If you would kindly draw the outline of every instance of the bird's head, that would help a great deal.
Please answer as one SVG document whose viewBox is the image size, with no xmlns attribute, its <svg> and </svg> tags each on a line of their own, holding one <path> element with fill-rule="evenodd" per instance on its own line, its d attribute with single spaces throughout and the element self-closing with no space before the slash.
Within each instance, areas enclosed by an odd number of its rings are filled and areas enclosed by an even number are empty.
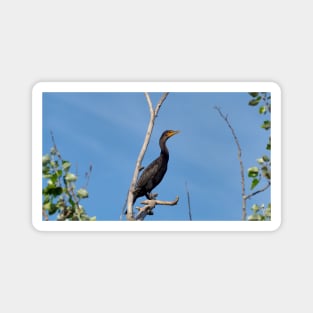
<svg viewBox="0 0 313 313">
<path fill-rule="evenodd" d="M 162 139 L 166 140 L 171 137 L 180 132 L 181 131 L 167 130 L 165 131 L 164 131 L 161 137 Z"/>
</svg>

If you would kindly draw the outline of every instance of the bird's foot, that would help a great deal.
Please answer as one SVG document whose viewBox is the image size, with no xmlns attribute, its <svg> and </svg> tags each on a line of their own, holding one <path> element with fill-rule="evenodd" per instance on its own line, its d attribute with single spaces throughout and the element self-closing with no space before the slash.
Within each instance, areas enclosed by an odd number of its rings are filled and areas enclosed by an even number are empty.
<svg viewBox="0 0 313 313">
<path fill-rule="evenodd" d="M 148 195 L 147 193 L 147 198 L 150 200 L 155 200 L 158 195 L 157 193 L 154 194 L 150 193 Z"/>
</svg>

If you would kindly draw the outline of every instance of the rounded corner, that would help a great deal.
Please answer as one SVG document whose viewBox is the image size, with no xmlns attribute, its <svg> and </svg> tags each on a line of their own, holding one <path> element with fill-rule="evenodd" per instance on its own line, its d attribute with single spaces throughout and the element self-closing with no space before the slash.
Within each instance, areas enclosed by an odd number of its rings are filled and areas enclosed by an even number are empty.
<svg viewBox="0 0 313 313">
<path fill-rule="evenodd" d="M 32 87 L 32 94 L 39 92 L 42 90 L 42 85 L 45 83 L 41 82 L 36 82 Z"/>
<path fill-rule="evenodd" d="M 276 232 L 279 231 L 282 225 L 282 222 L 280 218 L 279 220 L 275 222 L 271 222 L 273 223 L 272 226 L 271 230 L 272 232 Z"/>
<path fill-rule="evenodd" d="M 272 85 L 273 91 L 275 91 L 279 92 L 280 95 L 282 91 L 282 89 L 279 83 L 275 81 L 271 81 L 270 84 Z"/>
<path fill-rule="evenodd" d="M 33 220 L 32 219 L 32 223 L 31 223 L 34 230 L 39 231 L 37 232 L 42 232 L 43 230 L 43 228 L 41 226 L 41 222 L 38 223 L 37 221 Z"/>
</svg>

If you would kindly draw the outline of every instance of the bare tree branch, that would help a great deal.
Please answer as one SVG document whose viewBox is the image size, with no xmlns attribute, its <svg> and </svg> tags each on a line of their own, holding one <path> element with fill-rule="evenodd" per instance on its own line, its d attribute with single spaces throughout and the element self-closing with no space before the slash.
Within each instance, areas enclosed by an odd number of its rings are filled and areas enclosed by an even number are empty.
<svg viewBox="0 0 313 313">
<path fill-rule="evenodd" d="M 92 164 L 90 164 L 89 169 L 85 174 L 85 177 L 86 181 L 84 187 L 86 190 L 87 188 L 89 183 L 90 177 L 92 170 Z"/>
<path fill-rule="evenodd" d="M 68 183 L 65 178 L 64 180 L 64 184 L 69 196 L 71 196 L 73 201 L 75 205 L 75 213 L 79 221 L 80 220 L 80 214 L 76 213 L 80 210 L 80 200 L 76 194 L 74 188 L 75 190 L 75 188 L 72 183 Z M 54 152 L 60 161 L 62 165 L 64 161 L 57 147 L 54 135 L 52 131 L 50 131 L 50 133 L 53 145 Z M 65 220 L 71 213 L 72 212 L 66 210 L 66 207 L 64 207 L 57 220 Z M 58 172 L 58 166 L 54 164 L 54 170 Z M 61 177 L 58 178 L 59 186 L 63 185 L 61 183 Z M 89 169 L 90 170 L 89 175 L 90 175 L 92 169 L 91 165 Z M 78 173 L 76 173 L 76 176 L 78 176 Z"/>
<path fill-rule="evenodd" d="M 242 158 L 242 152 L 238 138 L 234 130 L 229 121 L 227 116 L 222 113 L 221 109 L 215 106 L 214 108 L 217 110 L 220 115 L 224 120 L 231 131 L 232 134 L 237 147 L 237 154 L 240 165 L 241 183 L 242 204 L 242 220 L 246 220 L 246 214 L 247 216 L 246 209 L 246 200 L 245 185 L 244 168 Z"/>
<path fill-rule="evenodd" d="M 150 117 L 153 113 L 154 115 L 153 105 L 150 97 L 148 93 L 146 91 L 144 94 L 146 98 L 149 108 L 150 113 Z"/>
<path fill-rule="evenodd" d="M 178 195 L 175 200 L 171 201 L 156 200 L 156 199 L 149 200 L 147 199 L 142 201 L 141 204 L 145 204 L 145 206 L 140 208 L 139 206 L 138 208 L 138 213 L 135 217 L 135 218 L 133 219 L 142 221 L 148 215 L 153 215 L 153 210 L 156 205 L 164 205 L 173 206 L 177 204 L 179 200 L 179 199 Z"/>
<path fill-rule="evenodd" d="M 189 216 L 189 220 L 192 221 L 192 215 L 190 201 L 190 196 L 188 187 L 187 182 L 185 182 L 185 186 L 187 195 L 188 207 Z"/>
<path fill-rule="evenodd" d="M 155 114 L 155 118 L 157 116 L 158 112 L 160 109 L 163 103 L 167 97 L 169 93 L 170 92 L 166 92 L 165 94 L 164 92 L 158 103 L 156 106 L 154 114 Z"/>
<path fill-rule="evenodd" d="M 127 219 L 130 220 L 135 220 L 134 216 L 133 215 L 133 195 L 138 177 L 139 172 L 142 167 L 141 164 L 142 161 L 150 140 L 156 116 L 162 105 L 167 97 L 169 93 L 163 93 L 155 109 L 153 109 L 153 107 L 151 99 L 148 93 L 146 92 L 145 91 L 145 95 L 149 108 L 150 114 L 150 118 L 145 138 L 141 150 L 137 159 L 136 164 L 128 194 L 127 203 Z"/>
<path fill-rule="evenodd" d="M 242 158 L 242 154 L 241 149 L 238 138 L 235 132 L 228 119 L 227 115 L 225 116 L 222 112 L 220 108 L 216 107 L 215 108 L 227 124 L 231 131 L 235 142 L 237 146 L 238 155 L 238 159 L 240 164 L 241 182 L 242 192 L 242 220 L 246 220 L 247 216 L 246 209 L 246 201 L 257 194 L 263 192 L 270 187 L 271 183 L 270 182 L 264 187 L 247 195 L 246 196 L 245 185 L 244 168 Z"/>
<path fill-rule="evenodd" d="M 271 183 L 269 181 L 268 183 L 265 187 L 254 192 L 250 194 L 245 196 L 245 198 L 246 200 L 254 196 L 259 193 L 263 192 L 270 187 Z"/>
</svg>

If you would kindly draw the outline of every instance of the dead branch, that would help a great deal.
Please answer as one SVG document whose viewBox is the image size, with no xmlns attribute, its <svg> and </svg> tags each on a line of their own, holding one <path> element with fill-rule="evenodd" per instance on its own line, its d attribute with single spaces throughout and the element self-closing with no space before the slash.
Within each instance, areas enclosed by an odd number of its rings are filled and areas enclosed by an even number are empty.
<svg viewBox="0 0 313 313">
<path fill-rule="evenodd" d="M 245 184 L 244 167 L 242 159 L 242 152 L 240 144 L 237 136 L 235 132 L 228 119 L 228 116 L 223 114 L 221 110 L 221 109 L 216 106 L 214 108 L 217 110 L 220 115 L 224 120 L 231 131 L 233 137 L 237 147 L 237 155 L 239 162 L 240 166 L 241 182 L 242 205 L 242 220 L 246 220 L 246 201 Z"/>
<path fill-rule="evenodd" d="M 150 113 L 150 118 L 144 141 L 141 150 L 137 159 L 136 164 L 128 194 L 127 201 L 127 220 L 134 220 L 133 213 L 133 195 L 138 177 L 139 172 L 141 168 L 141 163 L 148 146 L 151 136 L 154 125 L 155 119 L 162 105 L 167 97 L 169 93 L 163 93 L 159 101 L 154 109 L 149 93 L 145 92 L 145 96 L 147 101 Z"/>
<path fill-rule="evenodd" d="M 239 142 L 238 137 L 237 137 L 233 127 L 231 125 L 228 119 L 227 114 L 226 116 L 222 113 L 220 108 L 216 107 L 214 107 L 227 124 L 231 131 L 235 142 L 237 146 L 238 155 L 238 159 L 240 164 L 241 182 L 242 192 L 242 220 L 246 220 L 246 203 L 248 199 L 254 196 L 259 193 L 263 192 L 270 187 L 271 183 L 270 182 L 264 187 L 247 195 L 246 196 L 245 187 L 244 167 L 243 165 L 241 148 Z"/>
<path fill-rule="evenodd" d="M 254 196 L 259 193 L 263 192 L 270 187 L 271 183 L 269 181 L 268 184 L 264 187 L 248 195 L 245 195 L 245 198 L 246 200 Z"/>
<path fill-rule="evenodd" d="M 190 199 L 190 195 L 187 183 L 186 181 L 185 183 L 186 192 L 187 196 L 188 206 L 189 220 L 192 221 L 192 215 L 191 208 Z"/>
<path fill-rule="evenodd" d="M 86 181 L 84 187 L 86 189 L 87 189 L 89 182 L 92 170 L 92 164 L 90 164 L 89 169 L 85 174 L 85 177 Z"/>
<path fill-rule="evenodd" d="M 139 207 L 137 208 L 139 212 L 137 214 L 134 219 L 135 220 L 144 220 L 144 218 L 148 215 L 153 215 L 153 209 L 154 209 L 156 205 L 164 205 L 173 206 L 178 204 L 179 198 L 180 197 L 176 196 L 176 199 L 172 201 L 166 201 L 154 199 L 151 200 L 147 199 L 142 201 L 141 204 L 145 204 L 145 206 L 143 207 Z"/>
</svg>

